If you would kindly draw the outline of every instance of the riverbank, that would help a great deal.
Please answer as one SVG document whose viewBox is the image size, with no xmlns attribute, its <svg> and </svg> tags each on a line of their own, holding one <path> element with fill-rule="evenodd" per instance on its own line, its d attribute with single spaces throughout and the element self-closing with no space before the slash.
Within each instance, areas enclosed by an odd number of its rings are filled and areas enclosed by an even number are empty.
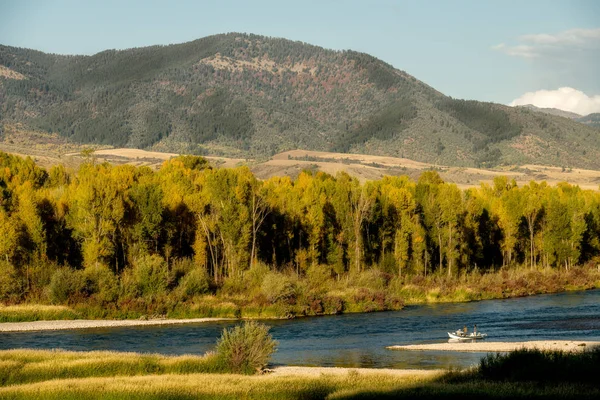
<svg viewBox="0 0 600 400">
<path fill-rule="evenodd" d="M 318 377 L 323 375 L 336 376 L 348 376 L 349 374 L 377 376 L 386 375 L 397 377 L 409 377 L 430 378 L 442 375 L 445 371 L 441 369 L 433 370 L 411 369 L 370 368 L 356 368 L 334 367 L 315 367 L 293 366 L 277 367 L 269 371 L 268 374 L 277 377 L 289 376 L 304 377 Z"/>
<path fill-rule="evenodd" d="M 553 367 L 560 377 L 541 385 L 537 382 L 510 379 L 506 381 L 488 379 L 477 370 L 471 369 L 460 372 L 408 370 L 302 367 L 278 367 L 271 372 L 252 376 L 217 372 L 214 355 L 198 356 L 166 356 L 151 354 L 108 352 L 80 352 L 25 350 L 0 351 L 0 399 L 74 400 L 79 399 L 217 399 L 247 399 L 310 400 L 466 398 L 523 399 L 537 398 L 594 399 L 600 397 L 600 389 L 583 381 L 571 382 L 564 372 Z M 589 369 L 589 374 L 598 374 L 594 363 Z"/>
<path fill-rule="evenodd" d="M 521 349 L 529 349 L 566 351 L 570 352 L 577 351 L 582 351 L 593 347 L 600 346 L 600 342 L 596 341 L 580 341 L 558 340 L 546 340 L 542 341 L 506 342 L 492 342 L 488 341 L 472 342 L 450 342 L 429 344 L 407 345 L 397 345 L 385 347 L 388 349 L 393 350 L 424 351 L 448 351 L 471 352 L 509 352 Z"/>
<path fill-rule="evenodd" d="M 0 323 L 0 332 L 47 331 L 60 330 L 99 328 L 127 327 L 138 326 L 146 326 L 167 325 L 188 324 L 221 321 L 230 321 L 236 319 L 230 318 L 194 318 L 192 319 L 159 319 L 137 320 L 65 320 L 43 321 L 19 322 L 14 322 Z"/>
</svg>

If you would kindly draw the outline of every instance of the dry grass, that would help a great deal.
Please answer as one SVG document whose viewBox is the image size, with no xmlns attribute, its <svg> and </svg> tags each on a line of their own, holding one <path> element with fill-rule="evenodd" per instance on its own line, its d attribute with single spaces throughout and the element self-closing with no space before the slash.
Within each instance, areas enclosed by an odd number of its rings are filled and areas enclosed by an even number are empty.
<svg viewBox="0 0 600 400">
<path fill-rule="evenodd" d="M 34 383 L 54 379 L 126 376 L 134 376 L 152 374 L 178 374 L 222 372 L 215 355 L 197 356 L 188 355 L 180 356 L 169 356 L 150 354 L 127 353 L 104 351 L 78 352 L 55 350 L 38 350 L 19 349 L 13 350 L 0 351 L 0 382 L 2 386 Z"/>
<path fill-rule="evenodd" d="M 210 363 L 211 357 L 183 356 L 174 357 L 131 353 L 101 352 L 87 352 L 83 353 L 58 351 L 13 350 L 0 352 L 0 399 L 247 399 L 344 399 L 481 398 L 507 399 L 512 398 L 554 398 L 589 399 L 596 398 L 600 393 L 597 387 L 557 382 L 542 387 L 526 382 L 498 382 L 481 379 L 473 371 L 445 373 L 440 371 L 424 374 L 420 372 L 399 374 L 386 371 L 369 371 L 347 370 L 315 374 L 300 371 L 296 374 L 273 374 L 249 376 L 228 374 L 198 373 Z"/>
<path fill-rule="evenodd" d="M 350 369 L 343 373 L 313 375 L 309 374 L 283 375 L 272 374 L 253 376 L 208 373 L 215 356 L 176 356 L 144 355 L 135 353 L 42 351 L 32 350 L 0 351 L 0 399 L 11 398 L 68 399 L 73 398 L 171 398 L 176 399 L 199 398 L 238 399 L 242 398 L 257 399 L 321 399 L 340 390 L 345 391 L 372 388 L 395 390 L 428 382 L 438 375 L 407 374 L 400 376 L 384 372 L 364 374 Z"/>
<path fill-rule="evenodd" d="M 218 157 L 206 156 L 214 166 L 229 168 L 249 164 L 253 173 L 260 179 L 266 179 L 273 176 L 297 176 L 303 169 L 316 169 L 334 175 L 342 170 L 362 181 L 381 179 L 384 175 L 406 175 L 416 180 L 423 171 L 433 169 L 437 170 L 445 181 L 457 184 L 461 188 L 477 187 L 482 183 L 492 183 L 494 177 L 502 175 L 515 180 L 521 186 L 533 180 L 538 181 L 544 180 L 551 185 L 566 181 L 586 189 L 597 189 L 600 182 L 600 171 L 577 169 L 568 169 L 539 165 L 527 165 L 486 169 L 454 167 L 416 161 L 405 158 L 381 156 L 300 150 L 293 150 L 274 155 L 272 159 L 260 162 L 239 158 Z M 22 156 L 30 156 L 40 165 L 44 167 L 60 164 L 75 168 L 82 162 L 80 151 L 91 146 L 96 149 L 95 156 L 99 162 L 107 162 L 115 164 L 130 164 L 158 169 L 163 162 L 178 155 L 173 153 L 124 148 L 110 148 L 70 143 L 56 134 L 27 130 L 22 125 L 5 125 L 5 137 L 0 143 L 0 150 Z M 311 161 L 302 160 L 308 156 Z"/>
<path fill-rule="evenodd" d="M 5 79 L 22 80 L 27 79 L 27 77 L 17 72 L 2 65 L 0 65 L 0 77 L 7 78 Z"/>
<path fill-rule="evenodd" d="M 30 321 L 53 320 L 71 320 L 79 317 L 78 313 L 68 306 L 56 305 L 26 304 L 18 305 L 0 305 L 0 322 L 15 322 Z"/>
</svg>

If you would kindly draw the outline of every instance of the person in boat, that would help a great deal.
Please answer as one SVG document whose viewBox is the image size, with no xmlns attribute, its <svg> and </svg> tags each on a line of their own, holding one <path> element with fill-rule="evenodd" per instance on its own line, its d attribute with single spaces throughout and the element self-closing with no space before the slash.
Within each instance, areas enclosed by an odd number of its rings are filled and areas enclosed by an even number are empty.
<svg viewBox="0 0 600 400">
<path fill-rule="evenodd" d="M 477 335 L 477 326 L 475 323 L 474 328 L 474 335 Z"/>
<path fill-rule="evenodd" d="M 466 335 L 468 333 L 468 329 L 466 325 L 464 325 L 463 329 L 463 333 Z"/>
</svg>

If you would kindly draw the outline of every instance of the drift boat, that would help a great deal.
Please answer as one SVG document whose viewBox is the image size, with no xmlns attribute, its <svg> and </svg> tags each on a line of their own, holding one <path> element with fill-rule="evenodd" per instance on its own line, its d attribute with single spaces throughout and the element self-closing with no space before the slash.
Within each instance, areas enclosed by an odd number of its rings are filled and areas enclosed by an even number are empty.
<svg viewBox="0 0 600 400">
<path fill-rule="evenodd" d="M 466 334 L 461 330 L 458 331 L 453 333 L 452 332 L 448 332 L 448 336 L 452 339 L 459 340 L 468 340 L 485 339 L 487 336 L 487 334 L 478 332 L 474 332 L 467 334 Z"/>
</svg>

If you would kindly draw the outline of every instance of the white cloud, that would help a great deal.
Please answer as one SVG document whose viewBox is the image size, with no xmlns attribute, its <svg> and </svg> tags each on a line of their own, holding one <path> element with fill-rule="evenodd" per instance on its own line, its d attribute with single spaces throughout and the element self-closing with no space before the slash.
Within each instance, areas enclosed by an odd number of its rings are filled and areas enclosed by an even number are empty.
<svg viewBox="0 0 600 400">
<path fill-rule="evenodd" d="M 581 115 L 600 112 L 600 95 L 589 96 L 580 91 L 570 87 L 563 87 L 556 90 L 541 90 L 534 92 L 529 92 L 524 94 L 509 104 L 511 106 L 526 105 L 531 104 L 537 107 L 544 108 L 555 108 L 566 111 L 574 112 Z"/>
<path fill-rule="evenodd" d="M 492 49 L 504 52 L 506 54 L 512 56 L 517 56 L 525 58 L 534 58 L 539 56 L 534 47 L 526 45 L 508 46 L 504 43 L 500 43 L 500 44 L 493 46 Z"/>
<path fill-rule="evenodd" d="M 493 50 L 500 51 L 510 56 L 526 58 L 540 58 L 544 57 L 567 60 L 574 53 L 585 51 L 596 53 L 600 51 L 600 28 L 590 29 L 581 29 L 572 29 L 554 34 L 530 34 L 517 37 L 517 44 L 508 44 L 502 43 L 491 47 Z"/>
</svg>

